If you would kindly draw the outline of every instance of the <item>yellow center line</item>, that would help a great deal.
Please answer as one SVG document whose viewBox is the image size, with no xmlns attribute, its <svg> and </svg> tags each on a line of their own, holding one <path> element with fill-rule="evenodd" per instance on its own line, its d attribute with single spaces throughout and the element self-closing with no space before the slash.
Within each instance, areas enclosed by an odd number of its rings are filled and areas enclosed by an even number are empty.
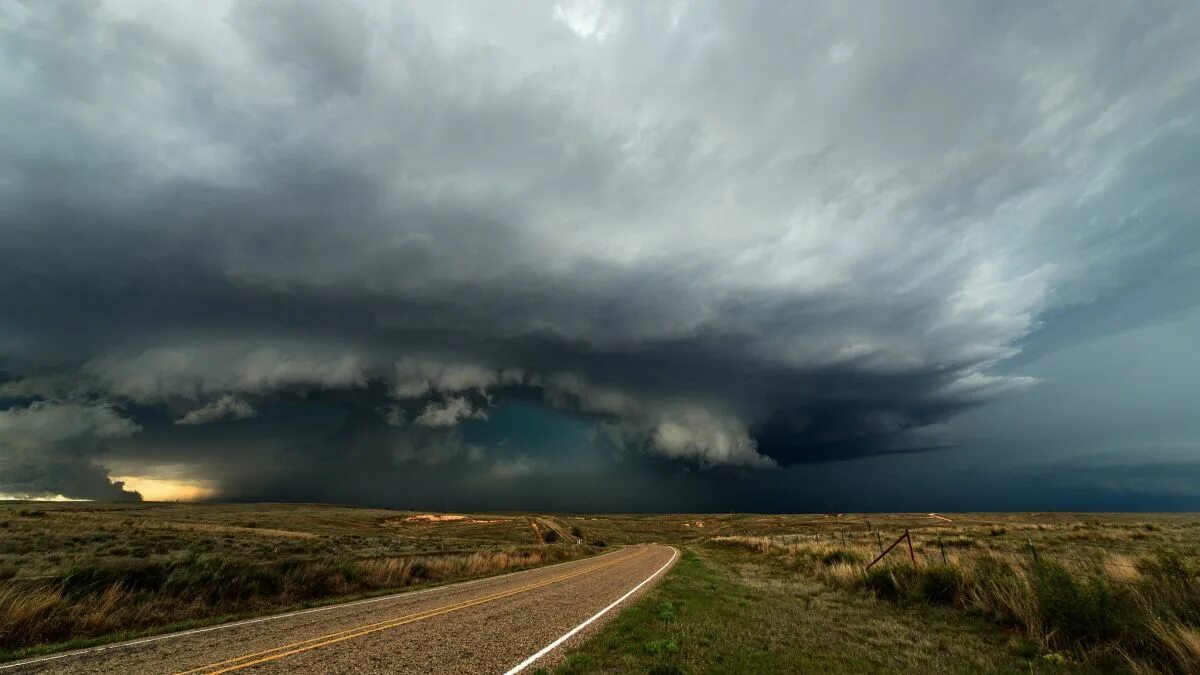
<svg viewBox="0 0 1200 675">
<path fill-rule="evenodd" d="M 185 672 L 193 673 L 228 664 L 233 664 L 226 668 L 209 672 L 209 675 L 216 675 L 283 658 L 288 656 L 384 630 L 518 594 L 612 566 L 641 555 L 647 549 L 641 549 L 630 555 L 622 555 L 602 564 L 590 566 L 578 571 L 547 580 L 438 609 L 426 611 L 361 626 L 294 643 L 204 666 Z M 246 663 L 248 659 L 267 654 L 271 655 Z"/>
<path fill-rule="evenodd" d="M 636 558 L 649 549 L 640 548 L 629 554 L 619 554 L 610 560 L 546 580 L 443 607 L 367 624 L 277 647 L 209 664 L 178 673 L 175 675 L 189 675 L 206 671 L 210 675 L 217 675 L 244 668 L 384 630 L 518 594 L 610 567 L 616 564 Z M 218 670 L 208 670 L 222 666 L 229 666 Z M 264 658 L 247 661 L 260 656 Z"/>
</svg>

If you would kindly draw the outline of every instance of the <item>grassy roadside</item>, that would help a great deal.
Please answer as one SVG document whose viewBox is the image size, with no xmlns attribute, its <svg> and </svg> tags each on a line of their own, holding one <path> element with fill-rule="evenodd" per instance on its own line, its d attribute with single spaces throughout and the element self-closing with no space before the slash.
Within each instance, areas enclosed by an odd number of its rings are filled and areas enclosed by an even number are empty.
<svg viewBox="0 0 1200 675">
<path fill-rule="evenodd" d="M 342 604 L 357 601 L 427 590 L 442 586 L 512 573 L 572 561 L 580 558 L 570 558 L 562 561 L 499 570 L 472 576 L 420 583 L 402 588 L 389 588 L 299 602 L 289 605 L 283 605 L 218 615 L 208 615 L 203 617 L 110 632 L 95 636 L 76 637 L 68 640 L 39 644 L 15 650 L 0 649 L 0 663 L 132 640 L 141 638 L 218 625 L 273 615 Z M 601 555 L 606 550 L 583 550 L 584 556 Z"/>
<path fill-rule="evenodd" d="M 1007 635 L 985 623 L 943 608 L 925 607 L 902 608 L 865 595 L 843 592 L 753 555 L 689 546 L 666 578 L 567 657 L 554 671 L 558 675 L 641 672 L 662 675 L 683 673 L 918 672 L 1059 672 L 1063 667 L 1039 657 L 1035 649 L 1023 639 Z"/>
<path fill-rule="evenodd" d="M 950 608 L 1025 635 L 1049 654 L 1104 672 L 1200 672 L 1200 567 L 1195 562 L 1195 550 L 1163 547 L 1137 549 L 1115 543 L 1091 544 L 1098 537 L 1091 527 L 1075 524 L 1067 545 L 1014 550 L 990 532 L 982 540 L 963 534 L 937 540 L 942 550 L 932 555 L 896 555 L 864 572 L 864 565 L 877 555 L 875 548 L 860 540 L 816 540 L 804 537 L 714 537 L 705 546 L 757 557 L 849 593 L 869 594 L 902 607 L 935 606 Z M 1158 537 L 1160 542 L 1171 542 L 1170 535 Z"/>
<path fill-rule="evenodd" d="M 529 517 L 424 514 L 315 505 L 141 505 L 0 503 L 0 661 L 390 593 L 542 566 L 592 554 L 593 547 L 546 544 L 532 539 Z"/>
<path fill-rule="evenodd" d="M 290 604 L 260 605 L 252 609 L 222 614 L 210 614 L 195 618 L 165 623 L 155 623 L 139 627 L 114 630 L 94 635 L 85 635 L 54 642 L 47 642 L 16 649 L 0 649 L 0 663 L 61 652 L 126 641 L 146 637 L 240 621 L 259 617 L 341 604 L 355 601 L 425 590 L 455 583 L 464 582 L 562 563 L 605 552 L 604 550 L 578 549 L 579 556 L 547 558 L 543 561 L 522 566 L 513 566 L 474 573 L 435 581 L 417 582 L 405 587 L 393 587 L 294 602 Z"/>
</svg>

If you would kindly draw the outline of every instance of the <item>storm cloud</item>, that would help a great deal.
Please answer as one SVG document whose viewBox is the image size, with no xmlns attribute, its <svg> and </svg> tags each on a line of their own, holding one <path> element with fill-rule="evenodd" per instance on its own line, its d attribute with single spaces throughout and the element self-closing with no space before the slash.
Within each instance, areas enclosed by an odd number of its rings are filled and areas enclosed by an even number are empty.
<svg viewBox="0 0 1200 675">
<path fill-rule="evenodd" d="M 751 481 L 761 472 L 896 453 L 952 452 L 964 442 L 953 422 L 963 413 L 1040 386 L 1017 366 L 1023 350 L 1042 353 L 1141 324 L 1147 316 L 1074 324 L 1173 279 L 1195 282 L 1200 261 L 1200 122 L 1200 10 L 1191 6 L 1098 6 L 1094 3 L 854 4 L 571 2 L 548 3 L 220 2 L 171 4 L 117 1 L 8 4 L 0 19 L 0 493 L 102 498 L 131 496 L 108 477 L 182 466 L 229 498 L 311 498 L 411 502 L 492 490 L 502 502 L 510 479 L 586 487 L 591 476 L 617 474 L 637 486 L 669 481 L 685 503 L 700 483 Z M 567 419 L 562 442 L 592 446 L 531 449 L 537 429 L 503 445 L 504 410 L 528 407 Z M 1174 284 L 1169 310 L 1194 307 L 1200 295 Z"/>
</svg>

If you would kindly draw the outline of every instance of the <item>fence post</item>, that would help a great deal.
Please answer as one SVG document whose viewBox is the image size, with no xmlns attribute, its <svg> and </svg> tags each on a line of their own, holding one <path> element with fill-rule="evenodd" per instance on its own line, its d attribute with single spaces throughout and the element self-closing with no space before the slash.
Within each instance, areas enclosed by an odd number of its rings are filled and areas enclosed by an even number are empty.
<svg viewBox="0 0 1200 675">
<path fill-rule="evenodd" d="M 910 560 L 915 567 L 915 555 L 913 551 L 911 536 L 908 529 L 906 527 L 905 532 L 905 538 L 907 541 L 908 548 L 910 555 Z"/>
<path fill-rule="evenodd" d="M 883 559 L 883 557 L 899 544 L 900 542 L 905 540 L 908 535 L 906 534 L 900 536 L 885 549 L 873 560 L 864 568 L 864 573 L 878 562 Z M 910 544 L 910 554 L 911 552 L 911 542 Z"/>
<path fill-rule="evenodd" d="M 840 530 L 842 546 L 844 548 L 846 548 L 846 542 L 844 530 Z"/>
<path fill-rule="evenodd" d="M 1027 545 L 1033 559 L 1035 566 L 1040 566 L 1040 561 L 1038 553 L 1032 541 L 1030 536 L 1027 540 Z"/>
<path fill-rule="evenodd" d="M 875 535 L 876 533 L 877 543 L 881 554 L 883 552 L 883 548 L 882 543 L 880 532 L 876 531 Z"/>
<path fill-rule="evenodd" d="M 937 540 L 940 550 L 942 559 L 944 565 L 948 564 L 945 552 L 944 545 L 940 534 L 939 532 L 937 536 Z"/>
</svg>

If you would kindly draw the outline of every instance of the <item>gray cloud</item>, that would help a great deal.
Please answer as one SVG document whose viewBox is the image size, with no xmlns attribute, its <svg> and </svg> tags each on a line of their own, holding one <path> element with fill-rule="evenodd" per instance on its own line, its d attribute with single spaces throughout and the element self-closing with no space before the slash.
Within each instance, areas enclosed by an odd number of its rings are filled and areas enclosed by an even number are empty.
<svg viewBox="0 0 1200 675">
<path fill-rule="evenodd" d="M 94 461 L 103 453 L 105 443 L 113 439 L 127 438 L 141 430 L 139 426 L 108 405 L 66 401 L 37 401 L 23 407 L 0 410 L 0 485 L 4 493 L 28 496 L 56 496 L 114 499 L 136 498 L 137 494 L 123 490 L 122 484 L 109 481 L 105 470 Z"/>
<path fill-rule="evenodd" d="M 1164 273 L 1191 279 L 1200 265 L 1195 176 L 1200 149 L 1193 112 L 1200 104 L 1200 17 L 1192 7 L 1101 7 L 1080 3 L 875 6 L 563 2 L 538 8 L 521 3 L 207 3 L 155 9 L 115 1 L 16 5 L 0 10 L 0 350 L 6 415 L 44 415 L 38 407 L 73 396 L 103 409 L 176 419 L 185 427 L 309 404 L 344 411 L 341 430 L 264 452 L 281 472 L 243 495 L 344 468 L 386 474 L 426 456 L 467 473 L 506 465 L 509 475 L 545 471 L 546 460 L 479 457 L 459 428 L 521 400 L 588 421 L 616 446 L 693 465 L 761 468 L 954 446 L 954 415 L 1036 386 L 1035 379 L 999 366 L 1047 336 L 1067 342 L 1091 338 L 1057 326 L 1056 319 L 1099 311 Z M 104 435 L 95 427 L 89 451 L 19 450 L 23 463 L 44 454 L 92 468 L 106 455 Z M 123 439 L 126 461 L 152 466 L 167 454 L 164 443 Z"/>
</svg>

